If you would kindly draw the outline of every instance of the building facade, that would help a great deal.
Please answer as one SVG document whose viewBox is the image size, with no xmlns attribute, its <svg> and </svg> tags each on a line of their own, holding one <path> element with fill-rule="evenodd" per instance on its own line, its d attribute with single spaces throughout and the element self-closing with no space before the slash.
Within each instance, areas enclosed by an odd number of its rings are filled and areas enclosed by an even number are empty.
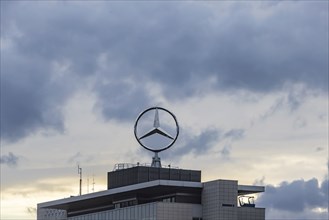
<svg viewBox="0 0 329 220">
<path fill-rule="evenodd" d="M 260 220 L 265 220 L 265 208 L 259 208 L 251 201 L 253 197 L 249 196 L 258 193 L 264 192 L 264 186 L 255 186 L 239 185 L 237 180 L 217 180 L 206 182 L 201 182 L 201 171 L 178 169 L 141 166 L 137 165 L 128 167 L 120 166 L 115 170 L 108 173 L 108 189 L 103 191 L 57 200 L 37 204 L 37 220 L 153 220 Z"/>
</svg>

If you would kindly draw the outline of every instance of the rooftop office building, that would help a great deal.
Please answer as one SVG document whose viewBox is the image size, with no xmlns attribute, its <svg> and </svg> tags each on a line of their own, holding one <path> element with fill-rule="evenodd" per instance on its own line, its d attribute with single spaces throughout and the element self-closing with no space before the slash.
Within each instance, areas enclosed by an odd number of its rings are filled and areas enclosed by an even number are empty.
<svg viewBox="0 0 329 220">
<path fill-rule="evenodd" d="M 201 171 L 166 168 L 159 168 L 136 165 L 131 167 L 124 166 L 108 173 L 108 189 L 103 191 L 57 200 L 42 203 L 38 204 L 37 220 L 131 220 L 216 220 L 265 220 L 265 209 L 256 207 L 254 203 L 251 201 L 252 197 L 245 196 L 265 191 L 263 186 L 257 186 L 239 185 L 237 180 L 217 180 L 206 182 L 201 182 Z"/>
<path fill-rule="evenodd" d="M 37 219 L 40 220 L 265 220 L 265 208 L 256 207 L 253 201 L 253 194 L 264 192 L 264 186 L 239 185 L 237 180 L 225 180 L 221 179 L 205 182 L 201 181 L 201 170 L 189 170 L 162 166 L 158 153 L 169 148 L 176 140 L 179 132 L 176 118 L 172 115 L 176 122 L 176 136 L 172 136 L 167 132 L 160 128 L 159 115 L 158 110 L 162 110 L 172 114 L 165 109 L 158 107 L 153 107 L 143 112 L 138 118 L 135 125 L 135 136 L 139 143 L 148 150 L 154 151 L 155 155 L 150 166 L 138 164 L 119 164 L 115 166 L 115 169 L 107 174 L 107 190 L 37 204 Z M 155 110 L 154 127 L 151 131 L 141 136 L 136 131 L 136 124 L 143 114 L 150 110 Z M 162 148 L 153 149 L 144 145 L 141 140 L 154 134 L 165 136 L 172 141 Z M 81 181 L 80 183 L 80 195 L 81 193 Z"/>
</svg>

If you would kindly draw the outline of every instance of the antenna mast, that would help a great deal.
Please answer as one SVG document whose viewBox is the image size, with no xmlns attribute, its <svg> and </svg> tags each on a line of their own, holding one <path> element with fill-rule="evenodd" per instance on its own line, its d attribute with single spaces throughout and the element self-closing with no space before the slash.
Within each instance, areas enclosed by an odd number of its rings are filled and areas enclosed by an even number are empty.
<svg viewBox="0 0 329 220">
<path fill-rule="evenodd" d="M 94 173 L 93 175 L 93 181 L 92 185 L 93 184 L 92 190 L 94 193 L 94 187 L 95 183 L 94 178 Z"/>
<path fill-rule="evenodd" d="M 81 166 L 80 168 L 78 164 L 78 174 L 80 175 L 79 186 L 79 194 L 81 197 L 82 191 L 82 169 Z"/>
<path fill-rule="evenodd" d="M 89 193 L 89 175 L 87 178 L 87 193 Z"/>
</svg>

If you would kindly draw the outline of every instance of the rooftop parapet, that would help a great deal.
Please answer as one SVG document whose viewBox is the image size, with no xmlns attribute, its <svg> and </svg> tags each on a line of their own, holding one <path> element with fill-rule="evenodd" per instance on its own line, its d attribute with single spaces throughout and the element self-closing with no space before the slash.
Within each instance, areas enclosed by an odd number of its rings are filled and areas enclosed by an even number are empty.
<svg viewBox="0 0 329 220">
<path fill-rule="evenodd" d="M 171 180 L 178 181 L 197 182 L 201 182 L 201 171 L 195 170 L 189 170 L 173 168 L 166 168 L 162 167 L 160 168 L 156 167 L 144 166 L 133 166 L 129 168 L 125 168 L 125 166 L 120 167 L 116 167 L 118 168 L 113 171 L 108 173 L 108 189 L 109 189 L 136 184 L 146 182 L 157 180 Z"/>
</svg>

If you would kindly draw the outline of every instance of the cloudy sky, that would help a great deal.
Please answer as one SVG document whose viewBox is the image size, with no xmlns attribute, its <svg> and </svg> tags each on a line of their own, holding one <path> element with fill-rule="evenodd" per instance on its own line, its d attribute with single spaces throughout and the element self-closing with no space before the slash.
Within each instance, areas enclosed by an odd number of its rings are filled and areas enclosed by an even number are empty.
<svg viewBox="0 0 329 220">
<path fill-rule="evenodd" d="M 218 179 L 236 179 L 241 184 L 257 184 L 266 186 L 266 192 L 256 200 L 256 205 L 267 208 L 267 219 L 328 219 L 328 1 L 84 1 L 1 1 L 1 219 L 35 219 L 36 203 L 77 195 L 79 190 L 79 176 L 77 172 L 77 163 L 83 168 L 83 193 L 106 190 L 106 172 L 111 171 L 116 163 L 150 163 L 152 154 L 141 148 L 134 138 L 133 129 L 134 121 L 140 112 L 151 106 L 162 106 L 174 112 L 181 126 L 181 133 L 176 143 L 170 150 L 161 153 L 162 163 L 188 169 L 201 169 L 203 181 Z"/>
</svg>

